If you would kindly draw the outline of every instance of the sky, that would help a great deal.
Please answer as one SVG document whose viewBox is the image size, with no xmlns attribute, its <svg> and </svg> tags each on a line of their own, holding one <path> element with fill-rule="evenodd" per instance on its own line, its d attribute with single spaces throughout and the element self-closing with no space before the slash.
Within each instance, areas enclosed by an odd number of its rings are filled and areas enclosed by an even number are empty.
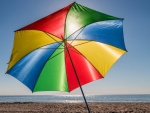
<svg viewBox="0 0 150 113">
<path fill-rule="evenodd" d="M 150 94 L 150 49 L 150 21 L 149 23 L 150 17 L 150 0 L 76 0 L 77 3 L 107 14 L 115 16 L 120 18 L 124 18 L 123 27 L 125 44 L 128 52 L 119 59 L 113 66 L 109 71 L 104 79 L 102 79 L 95 81 L 83 86 L 83 88 L 85 95 L 89 95 L 93 94 L 97 95 L 112 94 Z M 81 95 L 81 92 L 79 88 L 75 90 L 70 93 L 66 92 L 55 92 L 53 91 L 32 93 L 29 89 L 20 82 L 11 76 L 5 73 L 7 69 L 7 63 L 10 57 L 13 43 L 14 35 L 14 31 L 37 20 L 54 12 L 74 2 L 73 0 L 63 0 L 63 2 L 60 0 L 16 0 L 0 0 L 0 95 Z"/>
</svg>

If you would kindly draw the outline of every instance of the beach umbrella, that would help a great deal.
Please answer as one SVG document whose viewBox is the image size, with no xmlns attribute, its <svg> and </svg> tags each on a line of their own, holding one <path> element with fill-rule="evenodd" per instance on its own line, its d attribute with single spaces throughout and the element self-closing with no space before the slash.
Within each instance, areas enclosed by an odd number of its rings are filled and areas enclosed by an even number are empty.
<svg viewBox="0 0 150 113">
<path fill-rule="evenodd" d="M 81 5 L 75 2 L 51 14 L 28 25 L 22 28 L 15 31 L 14 42 L 13 46 L 10 60 L 8 64 L 8 68 L 6 73 L 11 75 L 20 81 L 29 88 L 32 92 L 43 91 L 61 91 L 70 92 L 76 88 L 80 87 L 82 93 L 87 106 L 88 107 L 85 97 L 81 86 L 90 82 L 103 78 L 111 67 L 126 51 L 123 36 L 123 19 L 99 12 Z"/>
</svg>

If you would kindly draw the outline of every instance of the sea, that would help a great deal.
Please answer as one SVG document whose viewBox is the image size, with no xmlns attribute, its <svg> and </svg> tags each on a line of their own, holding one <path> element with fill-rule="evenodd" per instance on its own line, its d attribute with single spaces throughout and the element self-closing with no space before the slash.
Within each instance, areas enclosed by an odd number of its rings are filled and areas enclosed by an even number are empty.
<svg viewBox="0 0 150 113">
<path fill-rule="evenodd" d="M 24 95 L 18 96 L 18 95 L 16 96 L 0 96 L 0 102 L 11 102 L 9 103 L 16 102 L 56 102 L 73 103 L 84 102 L 84 100 L 82 96 L 83 95 L 63 95 L 59 96 L 53 95 Z M 87 95 L 86 98 L 87 102 L 150 102 L 150 94 L 142 94 L 138 95 Z"/>
</svg>

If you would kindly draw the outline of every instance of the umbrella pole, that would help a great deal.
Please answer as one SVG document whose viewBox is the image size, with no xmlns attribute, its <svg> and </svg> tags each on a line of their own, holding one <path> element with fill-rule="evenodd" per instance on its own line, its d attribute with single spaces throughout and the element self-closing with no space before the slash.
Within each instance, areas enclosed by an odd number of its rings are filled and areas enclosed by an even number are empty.
<svg viewBox="0 0 150 113">
<path fill-rule="evenodd" d="M 78 83 L 80 87 L 80 89 L 82 93 L 86 106 L 88 110 L 88 113 L 91 113 L 87 102 L 82 88 L 80 82 L 76 71 L 73 63 L 72 59 L 68 50 L 68 49 L 67 47 L 67 51 L 69 55 L 73 68 L 77 79 Z"/>
<path fill-rule="evenodd" d="M 90 110 L 87 102 L 83 91 L 81 86 L 80 84 L 80 89 L 82 93 L 84 100 L 86 104 L 86 106 L 88 110 L 89 113 L 90 113 Z M 77 76 L 77 78 L 78 78 L 78 77 Z"/>
</svg>

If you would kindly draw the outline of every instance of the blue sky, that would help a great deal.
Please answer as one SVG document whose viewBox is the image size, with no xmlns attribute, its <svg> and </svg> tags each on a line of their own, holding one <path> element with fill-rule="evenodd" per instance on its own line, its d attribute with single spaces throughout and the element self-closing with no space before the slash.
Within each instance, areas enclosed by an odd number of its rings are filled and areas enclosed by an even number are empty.
<svg viewBox="0 0 150 113">
<path fill-rule="evenodd" d="M 126 54 L 121 57 L 109 71 L 104 79 L 101 79 L 83 86 L 83 91 L 84 89 L 85 94 L 150 94 L 150 49 L 150 21 L 149 23 L 150 17 L 150 0 L 87 0 L 76 0 L 76 2 L 83 5 L 101 12 L 109 14 L 117 17 L 124 18 L 124 38 L 126 47 L 128 51 Z M 66 6 L 75 1 L 71 0 L 63 0 L 63 3 L 59 0 L 15 0 L 0 0 L 0 95 L 28 95 L 32 94 L 30 90 L 25 86 L 17 80 L 11 76 L 5 73 L 7 68 L 7 63 L 9 60 L 13 43 L 14 35 L 14 31 L 43 17 Z M 33 93 L 36 94 L 47 94 L 45 95 L 54 94 L 62 95 L 65 94 L 69 95 L 76 94 L 81 94 L 80 90 L 78 89 L 70 93 L 56 92 L 45 92 Z"/>
</svg>

